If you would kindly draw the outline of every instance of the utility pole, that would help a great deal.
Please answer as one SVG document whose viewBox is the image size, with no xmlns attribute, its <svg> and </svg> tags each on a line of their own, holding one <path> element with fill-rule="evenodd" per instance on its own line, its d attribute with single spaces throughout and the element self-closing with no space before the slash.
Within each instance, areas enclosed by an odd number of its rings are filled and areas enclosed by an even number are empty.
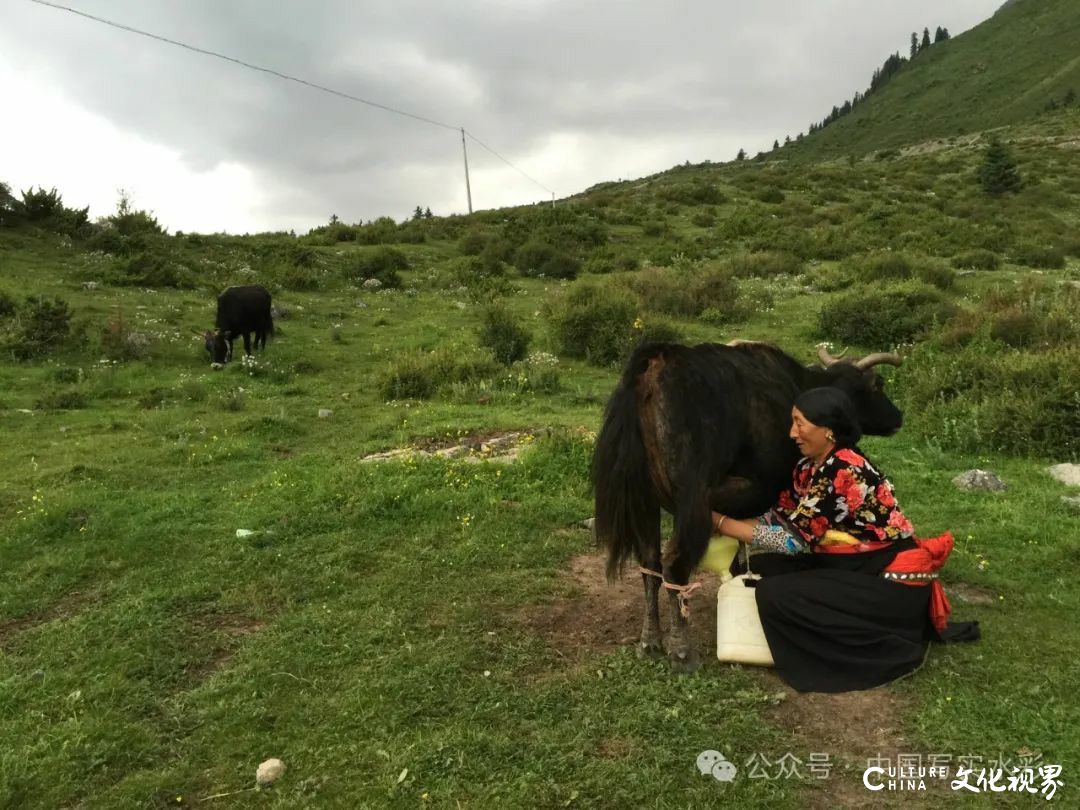
<svg viewBox="0 0 1080 810">
<path fill-rule="evenodd" d="M 551 191 L 551 201 L 552 207 L 554 210 L 555 206 L 555 193 Z"/>
<path fill-rule="evenodd" d="M 461 128 L 463 149 L 465 177 L 468 205 L 468 210 L 469 214 L 473 213 L 469 175 L 467 156 L 467 152 L 464 127 Z"/>
</svg>

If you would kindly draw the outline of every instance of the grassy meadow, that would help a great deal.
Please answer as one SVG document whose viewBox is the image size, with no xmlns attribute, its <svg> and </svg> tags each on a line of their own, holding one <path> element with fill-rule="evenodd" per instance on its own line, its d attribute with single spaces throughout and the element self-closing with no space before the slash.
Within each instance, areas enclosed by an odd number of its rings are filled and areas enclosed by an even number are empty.
<svg viewBox="0 0 1080 810">
<path fill-rule="evenodd" d="M 854 759 L 828 777 L 716 781 L 698 774 L 697 753 L 716 748 L 741 767 L 754 754 L 807 756 L 827 746 L 779 719 L 776 703 L 803 705 L 772 676 L 706 659 L 697 675 L 676 678 L 664 662 L 637 661 L 632 648 L 571 649 L 538 632 L 528 617 L 580 599 L 582 586 L 564 576 L 571 561 L 591 552 L 588 470 L 593 440 L 624 355 L 637 339 L 771 340 L 809 364 L 821 340 L 854 353 L 899 348 L 906 365 L 883 371 L 908 423 L 898 436 L 864 445 L 886 470 L 921 535 L 952 529 L 959 542 L 945 572 L 957 619 L 979 619 L 985 637 L 977 644 L 935 648 L 918 674 L 877 692 L 865 711 L 894 711 L 891 751 L 1036 758 L 1064 766 L 1058 801 L 1072 802 L 1080 759 L 1076 546 L 1080 514 L 1044 468 L 1080 458 L 1080 180 L 1076 110 L 1052 115 L 1056 140 L 1040 124 L 1008 133 L 1025 183 L 1019 194 L 988 198 L 974 180 L 982 147 L 973 141 L 895 156 L 793 167 L 781 162 L 680 167 L 657 177 L 595 188 L 554 208 L 515 209 L 397 224 L 329 225 L 305 236 L 161 235 L 143 219 L 56 233 L 47 215 L 0 232 L 0 807 L 700 807 L 723 801 L 749 807 L 845 806 L 865 800 Z M 212 372 L 196 332 L 212 325 L 214 296 L 228 283 L 266 283 L 282 313 L 266 353 Z M 508 431 L 528 431 L 517 460 L 411 455 L 370 463 L 363 456 L 396 448 L 439 449 Z M 532 337 L 522 359 L 501 365 L 478 337 L 486 317 L 496 324 L 494 346 L 523 331 Z M 1003 493 L 959 492 L 949 481 L 970 468 L 992 469 L 1010 485 Z M 255 765 L 273 755 L 289 769 L 274 789 L 253 791 Z M 958 796 L 895 795 L 910 804 L 958 801 Z"/>
</svg>

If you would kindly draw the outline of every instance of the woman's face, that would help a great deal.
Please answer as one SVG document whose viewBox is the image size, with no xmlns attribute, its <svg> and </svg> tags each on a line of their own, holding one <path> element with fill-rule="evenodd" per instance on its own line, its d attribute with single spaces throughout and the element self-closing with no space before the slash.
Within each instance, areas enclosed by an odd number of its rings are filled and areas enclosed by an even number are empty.
<svg viewBox="0 0 1080 810">
<path fill-rule="evenodd" d="M 796 443 L 801 453 L 805 456 L 820 461 L 831 449 L 834 443 L 827 438 L 830 432 L 827 428 L 818 426 L 809 421 L 798 409 L 793 407 L 792 412 L 792 424 L 789 435 Z"/>
</svg>

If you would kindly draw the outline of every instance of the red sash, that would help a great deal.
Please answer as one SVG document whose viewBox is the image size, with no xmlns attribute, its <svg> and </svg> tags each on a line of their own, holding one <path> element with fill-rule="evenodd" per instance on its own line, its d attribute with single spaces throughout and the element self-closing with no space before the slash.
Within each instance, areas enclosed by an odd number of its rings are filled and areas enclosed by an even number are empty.
<svg viewBox="0 0 1080 810">
<path fill-rule="evenodd" d="M 940 536 L 928 539 L 916 539 L 917 547 L 897 554 L 889 566 L 884 569 L 883 573 L 933 573 L 943 566 L 953 548 L 954 540 L 950 532 L 946 532 Z M 896 580 L 906 585 L 919 586 L 931 585 L 931 593 L 929 610 L 931 621 L 939 632 L 944 632 L 951 608 L 939 578 L 932 580 Z"/>
</svg>

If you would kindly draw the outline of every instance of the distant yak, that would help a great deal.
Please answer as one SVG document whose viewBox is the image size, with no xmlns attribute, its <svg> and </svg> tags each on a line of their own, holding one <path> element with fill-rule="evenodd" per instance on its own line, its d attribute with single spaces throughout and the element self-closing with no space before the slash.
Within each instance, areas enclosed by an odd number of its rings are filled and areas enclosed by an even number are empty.
<svg viewBox="0 0 1080 810">
<path fill-rule="evenodd" d="M 802 390 L 829 385 L 847 392 L 855 406 L 864 434 L 891 435 L 902 426 L 902 414 L 885 394 L 883 380 L 872 368 L 879 363 L 901 364 L 898 355 L 877 353 L 856 361 L 837 359 L 821 349 L 822 367 L 806 367 L 771 344 L 738 341 L 727 345 L 646 344 L 634 351 L 607 406 L 592 460 L 596 540 L 608 550 L 608 576 L 613 579 L 627 558 L 634 556 L 643 568 L 663 573 L 663 582 L 644 572 L 645 614 L 638 654 L 663 655 L 658 598 L 662 583 L 669 589 L 671 616 L 667 652 L 675 669 L 692 670 L 698 666 L 697 653 L 690 647 L 687 618 L 682 613 L 681 592 L 709 546 L 712 510 L 741 519 L 761 515 L 771 508 L 791 478 L 799 453 L 789 434 L 793 401 Z M 674 536 L 661 558 L 661 508 L 674 515 Z"/>
<path fill-rule="evenodd" d="M 264 287 L 257 285 L 228 287 L 217 299 L 216 330 L 204 332 L 205 347 L 213 364 L 222 365 L 232 359 L 234 338 L 242 334 L 245 356 L 252 353 L 250 334 L 255 333 L 255 349 L 265 349 L 266 339 L 275 332 L 271 312 L 271 295 Z"/>
</svg>

